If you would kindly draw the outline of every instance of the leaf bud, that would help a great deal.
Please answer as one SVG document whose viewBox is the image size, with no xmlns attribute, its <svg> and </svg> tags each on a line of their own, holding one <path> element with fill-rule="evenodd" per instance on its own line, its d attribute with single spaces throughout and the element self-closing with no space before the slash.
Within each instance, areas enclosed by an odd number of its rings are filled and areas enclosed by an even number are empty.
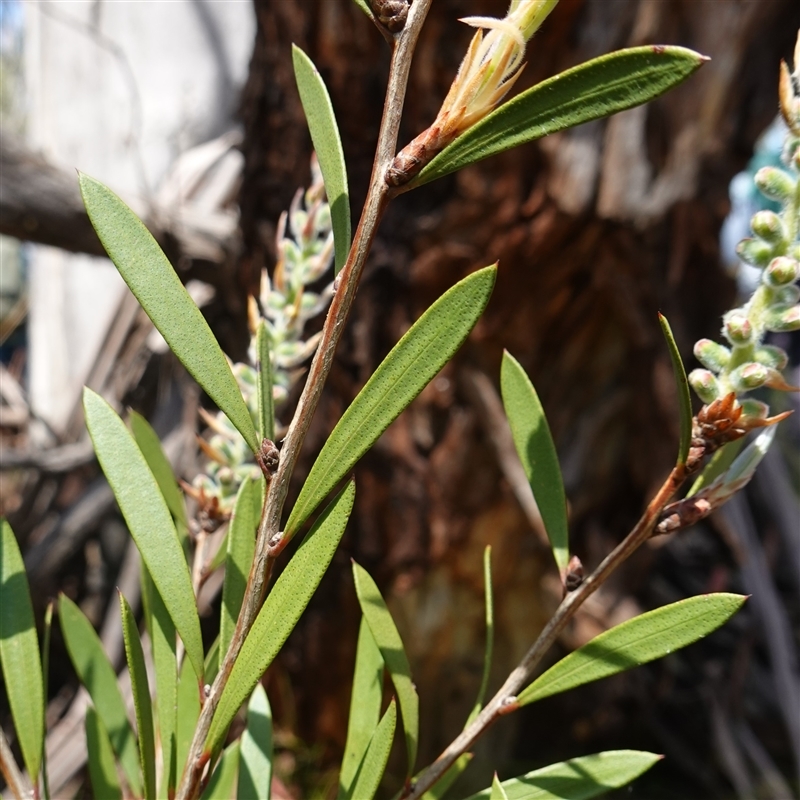
<svg viewBox="0 0 800 800">
<path fill-rule="evenodd" d="M 782 222 L 779 216 L 772 211 L 767 210 L 763 210 L 756 213 L 751 220 L 751 228 L 754 234 L 764 240 L 772 244 L 776 244 L 785 240 L 785 230 Z"/>
<path fill-rule="evenodd" d="M 701 339 L 694 345 L 694 354 L 698 361 L 705 367 L 713 372 L 718 373 L 726 367 L 730 359 L 730 350 L 724 346 L 708 339 Z"/>
<path fill-rule="evenodd" d="M 745 263 L 762 268 L 767 266 L 774 255 L 774 247 L 763 240 L 751 238 L 747 238 L 740 241 L 736 247 L 736 252 L 739 258 Z"/>
<path fill-rule="evenodd" d="M 719 398 L 719 385 L 717 379 L 713 373 L 708 370 L 702 369 L 695 369 L 688 375 L 688 379 L 692 387 L 696 393 L 705 404 L 708 404 Z"/>
<path fill-rule="evenodd" d="M 761 364 L 754 362 L 750 362 L 739 367 L 731 373 L 730 378 L 732 384 L 737 392 L 743 392 L 759 388 L 768 380 L 770 374 L 768 369 Z"/>
<path fill-rule="evenodd" d="M 766 403 L 750 398 L 746 398 L 740 402 L 743 412 L 743 416 L 756 419 L 766 419 L 769 414 L 769 407 Z"/>
<path fill-rule="evenodd" d="M 785 202 L 791 198 L 795 190 L 795 182 L 790 175 L 778 168 L 774 167 L 762 167 L 756 174 L 754 178 L 754 182 L 763 195 L 767 198 L 781 202 Z"/>
<path fill-rule="evenodd" d="M 747 317 L 739 311 L 733 311 L 725 316 L 724 320 L 723 333 L 730 343 L 734 345 L 741 345 L 748 344 L 752 338 L 753 330 L 752 325 Z"/>
<path fill-rule="evenodd" d="M 765 326 L 767 330 L 774 332 L 787 332 L 800 330 L 800 304 L 787 309 L 775 310 L 766 315 Z"/>
<path fill-rule="evenodd" d="M 763 345 L 756 351 L 755 360 L 766 367 L 777 370 L 783 370 L 788 363 L 788 355 L 782 348 L 772 345 Z"/>
<path fill-rule="evenodd" d="M 797 303 L 800 298 L 800 288 L 796 285 L 787 285 L 776 291 L 776 295 L 772 305 L 778 308 L 787 308 Z"/>
<path fill-rule="evenodd" d="M 781 256 L 772 260 L 763 274 L 763 280 L 765 284 L 774 287 L 778 287 L 794 283 L 800 275 L 800 264 L 795 260 L 785 256 Z"/>
</svg>

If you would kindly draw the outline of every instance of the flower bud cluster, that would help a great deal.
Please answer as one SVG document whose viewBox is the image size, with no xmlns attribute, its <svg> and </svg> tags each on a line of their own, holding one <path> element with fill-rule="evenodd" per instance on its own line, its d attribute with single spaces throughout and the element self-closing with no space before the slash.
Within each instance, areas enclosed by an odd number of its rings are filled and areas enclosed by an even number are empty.
<svg viewBox="0 0 800 800">
<path fill-rule="evenodd" d="M 781 203 L 780 213 L 762 209 L 752 216 L 751 223 L 753 237 L 742 240 L 737 247 L 737 253 L 743 262 L 761 269 L 761 281 L 748 301 L 740 307 L 727 312 L 723 318 L 722 335 L 726 341 L 725 345 L 704 338 L 696 343 L 693 353 L 704 368 L 694 370 L 689 376 L 690 383 L 703 402 L 708 404 L 732 392 L 738 397 L 763 386 L 781 389 L 789 389 L 779 372 L 787 365 L 787 355 L 781 348 L 762 343 L 768 332 L 782 332 L 800 329 L 800 290 L 796 284 L 800 276 L 800 138 L 790 128 L 782 156 L 785 168 L 765 167 L 756 172 L 755 185 L 766 198 Z M 763 404 L 750 400 L 741 402 L 747 415 L 760 419 L 766 418 L 769 409 Z"/>
<path fill-rule="evenodd" d="M 333 283 L 329 283 L 320 291 L 313 291 L 309 287 L 319 282 L 332 266 L 334 252 L 330 210 L 317 160 L 312 157 L 312 184 L 305 192 L 298 190 L 288 212 L 284 212 L 279 220 L 276 243 L 277 259 L 271 279 L 266 269 L 262 273 L 259 298 L 252 298 L 249 310 L 251 337 L 249 352 L 250 364 L 234 363 L 232 369 L 254 422 L 258 429 L 258 375 L 256 367 L 256 333 L 262 318 L 265 322 L 270 352 L 270 364 L 274 402 L 277 407 L 286 400 L 291 389 L 303 373 L 301 366 L 316 350 L 319 336 L 305 337 L 305 324 L 327 308 L 333 296 Z M 217 502 L 223 513 L 231 509 L 240 485 L 247 476 L 261 474 L 252 452 L 239 432 L 221 411 L 214 416 L 204 416 L 211 435 L 199 445 L 209 460 L 204 471 L 193 482 L 193 493 L 202 503 Z"/>
</svg>

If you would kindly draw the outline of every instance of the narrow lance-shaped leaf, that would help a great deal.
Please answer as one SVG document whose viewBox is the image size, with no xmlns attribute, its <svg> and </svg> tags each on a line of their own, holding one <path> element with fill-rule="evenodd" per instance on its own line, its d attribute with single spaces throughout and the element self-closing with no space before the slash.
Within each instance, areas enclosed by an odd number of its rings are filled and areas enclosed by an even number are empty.
<svg viewBox="0 0 800 800">
<path fill-rule="evenodd" d="M 473 757 L 471 753 L 464 753 L 453 763 L 439 780 L 422 796 L 422 800 L 442 800 L 446 793 L 465 770 L 471 761 Z"/>
<path fill-rule="evenodd" d="M 331 221 L 334 239 L 335 269 L 336 274 L 343 268 L 349 252 L 351 240 L 351 226 L 348 185 L 344 155 L 336 119 L 328 91 L 315 65 L 301 49 L 294 44 L 292 50 L 295 77 L 312 140 L 318 159 L 331 211 Z"/>
<path fill-rule="evenodd" d="M 201 800 L 230 800 L 238 772 L 240 757 L 240 742 L 236 741 L 225 750 L 205 790 L 201 796 Z"/>
<path fill-rule="evenodd" d="M 504 352 L 501 370 L 501 389 L 504 408 L 510 425 L 515 446 L 532 489 L 562 578 L 569 562 L 568 527 L 564 487 L 555 447 L 540 400 L 529 378 L 518 362 L 508 352 Z"/>
<path fill-rule="evenodd" d="M 741 450 L 746 440 L 745 438 L 739 438 L 719 448 L 697 478 L 687 493 L 687 497 L 693 496 L 703 489 L 709 486 L 729 469 Z"/>
<path fill-rule="evenodd" d="M 49 697 L 49 672 L 50 650 L 52 623 L 55 601 L 50 599 L 45 612 L 42 651 L 42 693 L 44 698 Z M 49 774 L 46 747 L 46 742 L 43 738 L 42 745 L 42 784 L 44 800 L 50 800 Z"/>
<path fill-rule="evenodd" d="M 350 706 L 347 735 L 340 775 L 337 800 L 343 800 L 348 796 L 359 767 L 380 719 L 384 662 L 379 649 L 363 615 L 359 630 Z"/>
<path fill-rule="evenodd" d="M 585 800 L 604 795 L 612 789 L 623 787 L 649 769 L 662 758 L 658 755 L 641 751 L 622 750 L 604 752 L 550 765 L 514 779 L 503 781 L 501 785 L 509 800 Z M 489 788 L 472 796 L 467 800 L 490 800 L 493 791 Z"/>
<path fill-rule="evenodd" d="M 120 592 L 119 597 L 125 648 L 131 683 L 137 725 L 140 760 L 144 782 L 144 800 L 156 800 L 156 774 L 154 729 L 150 691 L 143 651 L 134 615 L 126 599 Z"/>
<path fill-rule="evenodd" d="M 205 751 L 212 752 L 220 745 L 232 720 L 242 703 L 247 698 L 290 634 L 306 607 L 329 565 L 342 536 L 354 502 L 355 486 L 350 481 L 320 515 L 268 595 L 243 645 L 221 697 L 206 740 Z"/>
<path fill-rule="evenodd" d="M 383 598 L 371 576 L 359 565 L 353 561 L 353 571 L 356 589 L 362 612 L 385 663 L 395 688 L 403 722 L 408 759 L 408 776 L 412 775 L 417 756 L 419 722 L 419 702 L 417 693 L 411 678 L 411 668 L 398 631 Z"/>
<path fill-rule="evenodd" d="M 85 729 L 87 748 L 89 774 L 93 797 L 105 800 L 122 800 L 122 792 L 118 778 L 112 749 L 109 737 L 97 713 L 93 707 L 89 706 L 86 711 L 85 718 Z"/>
<path fill-rule="evenodd" d="M 266 692 L 261 684 L 257 684 L 251 696 L 248 706 L 246 727 L 241 739 L 239 774 L 237 789 L 237 800 L 251 800 L 256 797 L 260 800 L 270 800 L 273 750 L 272 733 L 272 715 Z"/>
<path fill-rule="evenodd" d="M 674 46 L 650 45 L 613 52 L 579 65 L 540 83 L 505 103 L 459 137 L 434 158 L 409 185 L 409 189 L 424 184 L 483 159 L 545 136 L 643 104 L 661 95 L 684 80 L 703 64 L 706 58 L 690 50 Z"/>
<path fill-rule="evenodd" d="M 491 546 L 487 546 L 484 551 L 484 563 L 485 604 L 486 634 L 485 651 L 483 672 L 478 694 L 475 705 L 466 722 L 465 729 L 477 717 L 481 710 L 487 689 L 490 676 L 493 653 L 494 629 L 493 598 L 491 567 Z"/>
<path fill-rule="evenodd" d="M 579 686 L 629 669 L 659 658 L 702 638 L 722 625 L 741 607 L 746 598 L 740 595 L 720 593 L 689 598 L 640 615 L 601 634 L 551 667 L 519 694 L 518 699 L 519 705 L 525 705 Z"/>
<path fill-rule="evenodd" d="M 492 266 L 475 272 L 451 288 L 429 308 L 401 339 L 375 371 L 336 425 L 317 458 L 293 508 L 285 528 L 286 536 L 292 536 L 316 508 L 402 411 L 436 375 L 463 343 L 488 303 L 496 276 L 496 267 Z"/>
<path fill-rule="evenodd" d="M 213 334 L 197 306 L 187 292 L 162 250 L 144 225 L 129 207 L 104 185 L 81 172 L 79 176 L 80 189 L 89 218 L 104 248 L 129 287 L 173 352 L 200 385 L 237 428 L 253 451 L 257 452 L 259 443 L 251 417 L 229 365 Z"/>
<path fill-rule="evenodd" d="M 181 776 L 185 764 L 200 711 L 200 700 L 197 676 L 189 659 L 184 659 L 180 672 L 177 693 L 176 757 L 177 775 Z"/>
<path fill-rule="evenodd" d="M 133 538 L 181 638 L 198 675 L 202 677 L 203 651 L 199 620 L 189 571 L 174 523 L 158 485 L 141 451 L 124 423 L 104 399 L 86 387 L 84 391 L 84 407 L 87 426 L 100 464 L 112 489 Z"/>
<path fill-rule="evenodd" d="M 685 464 L 688 457 L 691 444 L 692 428 L 692 413 L 690 389 L 684 366 L 670 326 L 666 317 L 659 313 L 659 320 L 668 348 L 674 372 L 678 398 L 680 421 L 680 428 L 679 451 L 677 462 L 680 466 Z"/>
<path fill-rule="evenodd" d="M 6 519 L 0 521 L 0 664 L 14 724 L 24 761 L 32 782 L 37 780 L 41 763 L 44 738 L 44 700 L 40 653 L 29 587 L 21 554 L 13 531 Z"/>
<path fill-rule="evenodd" d="M 75 603 L 62 594 L 59 598 L 59 621 L 69 656 L 80 681 L 88 692 L 130 786 L 134 793 L 141 795 L 142 789 L 138 750 L 114 670 L 92 625 Z"/>
<path fill-rule="evenodd" d="M 156 696 L 158 725 L 161 744 L 163 771 L 161 786 L 162 793 L 169 796 L 174 792 L 177 776 L 176 747 L 177 702 L 178 684 L 176 644 L 176 634 L 174 625 L 146 567 L 142 565 L 142 595 L 146 624 L 150 636 L 156 684 Z"/>
<path fill-rule="evenodd" d="M 275 420 L 273 386 L 269 336 L 265 320 L 261 319 L 258 325 L 256 340 L 258 384 L 258 406 L 261 437 L 275 441 Z"/>
<path fill-rule="evenodd" d="M 396 705 L 393 697 L 372 737 L 359 769 L 351 792 L 348 796 L 348 800 L 372 800 L 377 790 L 386 767 L 396 727 Z"/>
<path fill-rule="evenodd" d="M 353 0 L 356 5 L 364 13 L 371 19 L 374 19 L 372 12 L 365 0 Z"/>
<path fill-rule="evenodd" d="M 495 771 L 493 778 L 490 797 L 490 800 L 509 800 L 508 796 L 499 780 L 497 773 Z"/>
<path fill-rule="evenodd" d="M 235 628 L 245 591 L 249 571 L 255 548 L 255 532 L 259 521 L 262 499 L 260 489 L 262 482 L 260 476 L 255 479 L 248 477 L 242 483 L 239 489 L 227 537 L 227 554 L 222 596 L 220 635 L 220 651 L 226 652 Z"/>
</svg>

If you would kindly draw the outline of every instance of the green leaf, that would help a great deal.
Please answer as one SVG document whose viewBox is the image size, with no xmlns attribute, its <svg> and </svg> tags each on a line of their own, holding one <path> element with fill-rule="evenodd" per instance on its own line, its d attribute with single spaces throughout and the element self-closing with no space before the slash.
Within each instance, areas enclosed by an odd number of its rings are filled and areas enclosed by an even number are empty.
<svg viewBox="0 0 800 800">
<path fill-rule="evenodd" d="M 706 58 L 690 50 L 674 46 L 649 45 L 613 52 L 579 65 L 540 83 L 501 106 L 459 137 L 434 158 L 410 184 L 409 188 L 424 184 L 483 159 L 550 134 L 637 106 L 656 98 L 684 80 L 703 64 Z"/>
<path fill-rule="evenodd" d="M 677 463 L 681 465 L 685 464 L 688 457 L 691 444 L 692 428 L 692 412 L 690 388 L 681 357 L 667 318 L 659 312 L 659 320 L 669 351 L 674 373 L 678 397 L 680 420 L 680 430 L 679 451 Z"/>
<path fill-rule="evenodd" d="M 213 773 L 205 790 L 201 796 L 201 800 L 228 800 L 232 797 L 239 766 L 240 754 L 240 742 L 236 741 L 226 748 L 219 763 Z M 260 796 L 253 795 L 252 798 L 260 800 Z"/>
<path fill-rule="evenodd" d="M 419 702 L 416 690 L 411 679 L 411 668 L 399 634 L 389 611 L 373 579 L 361 566 L 353 562 L 353 572 L 356 590 L 362 612 L 389 672 L 396 691 L 404 728 L 408 760 L 408 776 L 412 776 L 417 754 L 419 723 Z"/>
<path fill-rule="evenodd" d="M 41 764 L 44 738 L 44 697 L 40 653 L 29 587 L 21 554 L 13 531 L 6 519 L 0 521 L 0 662 L 15 729 L 25 764 L 32 781 L 36 782 Z"/>
<path fill-rule="evenodd" d="M 561 472 L 555 447 L 540 400 L 529 378 L 515 358 L 505 350 L 501 370 L 501 389 L 504 408 L 510 425 L 515 446 L 532 489 L 543 520 L 558 568 L 563 578 L 569 561 L 569 549 L 566 501 Z"/>
<path fill-rule="evenodd" d="M 59 600 L 59 615 L 60 625 L 69 656 L 80 681 L 87 690 L 133 792 L 141 796 L 142 789 L 138 750 L 114 670 L 92 625 L 75 603 L 61 593 Z"/>
<path fill-rule="evenodd" d="M 719 477 L 728 471 L 741 450 L 746 440 L 745 438 L 739 438 L 718 449 L 691 487 L 686 496 L 691 497 L 710 485 Z"/>
<path fill-rule="evenodd" d="M 489 681 L 493 654 L 494 626 L 492 578 L 491 573 L 491 546 L 486 546 L 484 553 L 484 567 L 486 635 L 484 665 L 481 683 L 475 705 L 466 722 L 465 729 L 478 715 L 482 707 Z"/>
<path fill-rule="evenodd" d="M 44 698 L 49 697 L 49 670 L 52 621 L 55 601 L 50 599 L 45 612 L 42 651 L 42 693 Z M 49 776 L 46 747 L 46 744 L 43 738 L 42 745 L 42 784 L 44 800 L 51 800 L 49 781 Z"/>
<path fill-rule="evenodd" d="M 493 778 L 491 789 L 490 800 L 510 800 L 498 778 L 497 772 L 495 772 Z"/>
<path fill-rule="evenodd" d="M 89 218 L 104 248 L 129 287 L 173 352 L 209 396 L 234 424 L 254 452 L 258 452 L 259 442 L 251 417 L 229 365 L 213 334 L 198 308 L 187 292 L 162 250 L 142 222 L 115 194 L 95 179 L 80 172 L 79 177 L 80 189 Z"/>
<path fill-rule="evenodd" d="M 348 797 L 358 770 L 380 719 L 384 663 L 379 649 L 365 619 L 362 615 L 359 632 L 349 714 L 347 736 L 339 780 L 338 800 Z"/>
<path fill-rule="evenodd" d="M 181 668 L 178 683 L 177 700 L 176 753 L 177 775 L 181 775 L 186 761 L 196 725 L 200 712 L 200 700 L 198 679 L 189 659 L 184 659 Z"/>
<path fill-rule="evenodd" d="M 347 796 L 352 800 L 372 800 L 377 790 L 386 767 L 396 727 L 396 705 L 393 697 L 388 707 L 372 737 L 359 769 L 351 793 Z"/>
<path fill-rule="evenodd" d="M 266 692 L 260 683 L 255 686 L 248 705 L 246 728 L 241 740 L 239 777 L 237 791 L 237 800 L 269 800 L 271 789 L 273 747 L 272 734 L 272 715 Z"/>
<path fill-rule="evenodd" d="M 256 338 L 258 385 L 258 406 L 261 437 L 275 441 L 275 421 L 272 368 L 270 356 L 270 342 L 266 322 L 262 318 L 259 322 Z"/>
<path fill-rule="evenodd" d="M 144 800 L 156 800 L 156 790 L 155 739 L 150 691 L 143 651 L 134 614 L 121 592 L 119 595 L 123 634 L 127 661 L 129 670 L 137 724 L 140 762 L 144 779 Z"/>
<path fill-rule="evenodd" d="M 254 553 L 256 530 L 260 519 L 262 500 L 261 488 L 263 484 L 263 479 L 259 476 L 254 479 L 250 476 L 244 480 L 239 489 L 227 537 L 227 554 L 222 596 L 220 635 L 220 651 L 226 652 L 234 632 L 245 591 L 249 572 Z"/>
<path fill-rule="evenodd" d="M 129 411 L 129 418 L 130 425 L 133 436 L 147 463 L 160 489 L 168 508 L 176 522 L 186 530 L 188 525 L 184 499 L 171 465 L 163 449 L 157 434 L 146 419 L 135 411 Z"/>
<path fill-rule="evenodd" d="M 322 578 L 341 539 L 354 502 L 355 486 L 351 480 L 320 515 L 268 595 L 243 645 L 221 697 L 205 745 L 206 752 L 214 751 L 223 740 L 229 725 L 242 703 L 247 698 L 294 628 Z"/>
<path fill-rule="evenodd" d="M 335 261 L 335 274 L 339 272 L 345 264 L 351 244 L 351 225 L 347 176 L 342 144 L 333 108 L 326 86 L 312 61 L 298 46 L 292 45 L 292 53 L 296 82 L 321 171 L 331 211 L 331 220 L 334 239 Z"/>
<path fill-rule="evenodd" d="M 220 645 L 219 635 L 217 636 L 209 649 L 205 661 L 205 682 L 211 684 L 215 680 L 219 667 Z"/>
<path fill-rule="evenodd" d="M 176 648 L 176 634 L 174 625 L 146 567 L 142 565 L 142 596 L 146 622 L 151 642 L 156 684 L 156 698 L 159 732 L 162 752 L 163 772 L 161 784 L 163 794 L 171 796 L 174 792 L 177 776 L 176 747 L 176 718 L 178 687 Z"/>
<path fill-rule="evenodd" d="M 573 759 L 544 767 L 517 778 L 503 781 L 501 785 L 509 800 L 587 800 L 606 793 L 611 789 L 623 787 L 646 771 L 662 758 L 658 755 L 641 751 L 622 750 L 605 752 Z M 471 796 L 468 800 L 491 800 L 491 788 Z"/>
<path fill-rule="evenodd" d="M 203 651 L 199 620 L 189 571 L 174 523 L 158 485 L 141 451 L 126 426 L 105 400 L 89 389 L 84 388 L 84 405 L 86 423 L 100 464 L 112 489 L 133 538 L 171 617 L 198 674 L 202 675 Z"/>
<path fill-rule="evenodd" d="M 649 662 L 686 646 L 705 636 L 725 623 L 741 606 L 746 600 L 745 596 L 723 593 L 717 593 L 689 598 L 640 615 L 601 634 L 557 663 L 531 683 L 518 697 L 519 704 L 524 705 Z"/>
<path fill-rule="evenodd" d="M 422 800 L 441 800 L 447 792 L 461 775 L 474 757 L 471 753 L 464 753 L 448 768 L 440 779 L 422 796 Z"/>
<path fill-rule="evenodd" d="M 374 20 L 373 14 L 365 0 L 353 0 L 356 5 L 371 19 L 369 20 Z"/>
<path fill-rule="evenodd" d="M 89 774 L 93 797 L 105 800 L 122 800 L 122 792 L 117 775 L 114 757 L 109 737 L 94 707 L 90 706 L 86 708 L 85 721 L 85 730 L 87 746 Z"/>
<path fill-rule="evenodd" d="M 496 268 L 492 266 L 475 272 L 454 286 L 435 302 L 407 332 L 379 366 L 337 424 L 316 460 L 295 504 L 285 527 L 286 535 L 292 536 L 328 494 L 351 469 L 400 413 L 436 375 L 463 343 L 487 304 L 495 281 Z"/>
</svg>

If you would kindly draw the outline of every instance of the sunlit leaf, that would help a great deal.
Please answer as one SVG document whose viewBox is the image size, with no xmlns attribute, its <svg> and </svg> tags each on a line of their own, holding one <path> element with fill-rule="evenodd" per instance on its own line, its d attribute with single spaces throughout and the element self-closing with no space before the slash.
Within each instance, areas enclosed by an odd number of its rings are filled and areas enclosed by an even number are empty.
<svg viewBox="0 0 800 800">
<path fill-rule="evenodd" d="M 419 699 L 411 677 L 411 668 L 398 631 L 383 598 L 371 576 L 359 565 L 353 561 L 353 572 L 357 594 L 362 612 L 383 658 L 384 663 L 389 672 L 396 691 L 402 717 L 408 758 L 408 776 L 412 774 L 417 754 L 419 727 Z"/>
<path fill-rule="evenodd" d="M 422 796 L 422 800 L 441 800 L 470 763 L 473 757 L 471 753 L 464 753 L 451 765 L 440 779 Z"/>
<path fill-rule="evenodd" d="M 251 563 L 254 555 L 256 530 L 259 522 L 262 502 L 261 488 L 264 483 L 259 475 L 256 479 L 247 477 L 240 486 L 227 536 L 227 554 L 222 596 L 220 635 L 220 650 L 225 653 L 233 635 L 244 595 Z"/>
<path fill-rule="evenodd" d="M 506 351 L 503 355 L 501 374 L 501 388 L 504 407 L 511 429 L 515 446 L 534 494 L 560 573 L 565 573 L 569 560 L 568 526 L 565 493 L 557 455 L 550 430 L 539 398 L 529 378 L 518 362 Z"/>
<path fill-rule="evenodd" d="M 44 736 L 44 699 L 40 653 L 29 587 L 22 557 L 12 527 L 3 518 L 0 522 L 0 661 L 6 691 L 17 736 L 28 773 L 36 781 L 41 764 Z"/>
<path fill-rule="evenodd" d="M 87 690 L 132 790 L 141 795 L 142 787 L 137 744 L 127 716 L 125 705 L 118 685 L 116 676 L 97 634 L 89 621 L 75 603 L 62 594 L 59 598 L 59 617 L 60 625 L 69 656 L 80 681 Z"/>
<path fill-rule="evenodd" d="M 259 322 L 256 339 L 258 385 L 258 405 L 261 437 L 275 441 L 275 420 L 272 369 L 270 358 L 270 342 L 265 320 L 261 319 Z"/>
<path fill-rule="evenodd" d="M 236 741 L 225 749 L 219 763 L 213 773 L 205 790 L 201 796 L 201 800 L 230 800 L 233 794 L 234 785 L 236 781 L 240 758 L 240 742 Z M 252 795 L 253 800 L 261 800 L 260 796 Z"/>
<path fill-rule="evenodd" d="M 649 769 L 662 758 L 658 755 L 641 751 L 620 750 L 604 752 L 554 764 L 501 783 L 508 800 L 587 800 L 604 794 L 612 789 L 624 786 Z M 471 796 L 468 800 L 490 800 L 492 791 L 488 789 Z"/>
<path fill-rule="evenodd" d="M 485 613 L 486 625 L 486 634 L 485 651 L 483 672 L 478 694 L 475 705 L 466 722 L 465 729 L 477 717 L 481 710 L 487 689 L 490 676 L 493 653 L 494 629 L 493 596 L 491 566 L 491 546 L 485 546 L 484 555 Z"/>
<path fill-rule="evenodd" d="M 677 463 L 681 465 L 686 463 L 691 445 L 692 427 L 692 412 L 690 388 L 683 363 L 669 323 L 666 317 L 659 313 L 659 320 L 668 348 L 674 372 L 679 406 L 680 428 L 679 453 Z"/>
<path fill-rule="evenodd" d="M 364 617 L 362 616 L 359 632 L 351 696 L 347 735 L 339 781 L 338 800 L 342 800 L 348 796 L 357 772 L 379 722 L 382 696 L 383 659 Z"/>
<path fill-rule="evenodd" d="M 170 615 L 198 674 L 203 671 L 203 651 L 199 620 L 189 571 L 174 523 L 158 485 L 141 451 L 124 423 L 104 399 L 89 389 L 84 388 L 84 405 L 86 423 L 100 464 L 112 489 L 133 538 Z"/>
<path fill-rule="evenodd" d="M 122 800 L 122 793 L 118 778 L 112 749 L 109 737 L 97 713 L 93 707 L 89 706 L 86 710 L 84 721 L 87 747 L 89 774 L 93 796 L 105 800 Z"/>
<path fill-rule="evenodd" d="M 343 149 L 333 107 L 326 87 L 315 65 L 299 47 L 294 44 L 292 50 L 295 78 L 314 147 L 319 163 L 331 212 L 331 221 L 334 238 L 335 260 L 335 273 L 339 272 L 345 264 L 351 243 L 351 224 L 347 176 Z"/>
<path fill-rule="evenodd" d="M 267 668 L 272 662 L 308 604 L 330 562 L 342 536 L 354 502 L 355 487 L 352 481 L 345 486 L 320 515 L 268 595 L 243 645 L 221 697 L 205 745 L 206 751 L 211 752 L 221 743 L 232 720 L 244 700 L 248 697 Z"/>
<path fill-rule="evenodd" d="M 408 331 L 378 367 L 336 425 L 315 462 L 289 517 L 285 529 L 287 535 L 293 535 L 316 508 L 402 411 L 436 375 L 463 343 L 487 304 L 495 281 L 496 268 L 492 266 L 475 272 L 454 286 L 435 302 Z"/>
<path fill-rule="evenodd" d="M 246 727 L 241 739 L 239 776 L 237 790 L 237 800 L 270 800 L 273 750 L 272 733 L 272 715 L 266 692 L 261 684 L 257 684 L 248 704 Z"/>
<path fill-rule="evenodd" d="M 162 250 L 144 225 L 127 205 L 104 185 L 81 172 L 79 176 L 80 189 L 89 218 L 103 246 L 125 281 L 175 355 L 240 432 L 253 451 L 257 452 L 259 443 L 251 417 L 229 365 L 202 314 L 187 292 Z"/>
<path fill-rule="evenodd" d="M 129 671 L 137 725 L 140 760 L 144 782 L 144 800 L 156 800 L 156 790 L 155 739 L 150 691 L 143 651 L 134 615 L 126 599 L 120 592 L 119 596 L 124 643 Z"/>
<path fill-rule="evenodd" d="M 396 726 L 396 706 L 393 698 L 374 733 L 358 770 L 351 792 L 348 796 L 348 800 L 372 800 L 377 790 L 384 773 L 390 752 Z"/>
<path fill-rule="evenodd" d="M 491 789 L 490 800 L 509 800 L 508 796 L 499 780 L 497 773 L 495 771 L 493 778 Z"/>
<path fill-rule="evenodd" d="M 686 496 L 690 497 L 696 494 L 701 490 L 711 485 L 716 479 L 727 471 L 738 455 L 745 443 L 746 438 L 739 438 L 719 448 L 692 485 Z"/>
<path fill-rule="evenodd" d="M 488 157 L 556 132 L 619 112 L 652 100 L 684 80 L 704 63 L 704 57 L 690 50 L 674 46 L 649 45 L 613 52 L 579 65 L 540 83 L 505 103 L 450 144 L 427 165 L 409 187 L 421 185 Z"/>
<path fill-rule="evenodd" d="M 163 774 L 161 783 L 162 793 L 170 795 L 175 787 L 177 776 L 176 747 L 176 723 L 178 682 L 176 652 L 176 634 L 174 625 L 146 567 L 142 565 L 142 596 L 148 632 L 150 636 L 156 684 L 156 698 L 158 722 L 162 753 Z"/>
<path fill-rule="evenodd" d="M 176 753 L 177 775 L 181 775 L 187 758 L 196 725 L 200 712 L 200 700 L 198 680 L 191 663 L 188 659 L 184 659 L 181 667 L 178 684 L 177 697 Z"/>
<path fill-rule="evenodd" d="M 724 624 L 741 606 L 746 600 L 745 596 L 723 593 L 717 593 L 689 598 L 642 614 L 601 634 L 551 667 L 519 694 L 518 701 L 521 706 L 567 690 L 632 668 L 669 654 L 698 640 Z"/>
</svg>

